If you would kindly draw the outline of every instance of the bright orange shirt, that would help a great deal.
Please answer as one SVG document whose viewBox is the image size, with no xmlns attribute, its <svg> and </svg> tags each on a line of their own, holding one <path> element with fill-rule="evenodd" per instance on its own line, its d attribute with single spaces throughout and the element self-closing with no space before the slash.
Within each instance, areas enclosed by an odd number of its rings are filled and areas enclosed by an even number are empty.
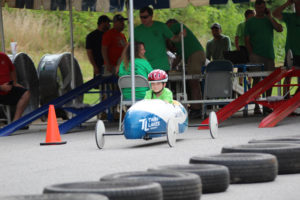
<svg viewBox="0 0 300 200">
<path fill-rule="evenodd" d="M 108 58 L 110 63 L 114 68 L 117 64 L 117 63 L 121 56 L 123 50 L 127 42 L 125 35 L 123 33 L 119 32 L 114 28 L 113 28 L 108 31 L 104 33 L 102 40 L 102 45 L 107 47 L 108 49 Z M 111 69 L 107 69 L 110 71 L 111 71 Z"/>
</svg>

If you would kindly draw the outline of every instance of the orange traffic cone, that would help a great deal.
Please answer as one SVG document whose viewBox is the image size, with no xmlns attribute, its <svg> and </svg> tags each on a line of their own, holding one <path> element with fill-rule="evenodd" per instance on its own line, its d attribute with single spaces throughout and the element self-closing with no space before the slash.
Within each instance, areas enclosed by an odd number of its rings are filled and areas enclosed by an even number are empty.
<svg viewBox="0 0 300 200">
<path fill-rule="evenodd" d="M 40 143 L 40 145 L 53 145 L 66 144 L 66 141 L 62 142 L 61 139 L 58 126 L 55 112 L 54 105 L 49 105 L 48 120 L 47 128 L 46 139 L 45 143 Z"/>
</svg>

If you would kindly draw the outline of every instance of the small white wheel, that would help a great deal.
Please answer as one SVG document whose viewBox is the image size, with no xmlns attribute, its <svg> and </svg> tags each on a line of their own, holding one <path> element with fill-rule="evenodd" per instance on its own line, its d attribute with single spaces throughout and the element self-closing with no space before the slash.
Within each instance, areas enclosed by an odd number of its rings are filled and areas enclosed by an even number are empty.
<svg viewBox="0 0 300 200">
<path fill-rule="evenodd" d="M 104 147 L 105 142 L 104 135 L 105 131 L 105 127 L 103 122 L 102 120 L 98 120 L 96 124 L 95 131 L 95 135 L 96 143 L 98 148 L 101 149 Z"/>
<path fill-rule="evenodd" d="M 177 131 L 176 124 L 178 127 L 178 125 L 175 121 L 174 119 L 170 119 L 167 124 L 167 140 L 170 147 L 174 147 L 176 142 L 176 137 Z"/>
<path fill-rule="evenodd" d="M 209 127 L 211 136 L 213 139 L 217 138 L 218 134 L 218 121 L 216 113 L 212 111 L 211 113 L 210 111 L 209 118 Z"/>
</svg>

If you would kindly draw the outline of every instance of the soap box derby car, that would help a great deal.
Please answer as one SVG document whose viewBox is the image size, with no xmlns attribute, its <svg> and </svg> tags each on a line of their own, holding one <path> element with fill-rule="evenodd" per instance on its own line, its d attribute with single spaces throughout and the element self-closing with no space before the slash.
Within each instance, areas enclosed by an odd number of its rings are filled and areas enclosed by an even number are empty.
<svg viewBox="0 0 300 200">
<path fill-rule="evenodd" d="M 166 137 L 169 145 L 171 147 L 175 146 L 177 134 L 182 134 L 187 130 L 188 124 L 188 114 L 185 108 L 177 101 L 173 101 L 173 104 L 157 99 L 152 100 L 145 100 L 139 101 L 129 108 L 125 116 L 123 123 L 123 131 L 114 133 L 115 132 L 105 132 L 105 128 L 104 124 L 102 120 L 97 121 L 95 133 L 96 143 L 99 149 L 102 149 L 104 146 L 104 136 L 111 135 L 124 135 L 126 139 L 142 139 L 147 140 L 158 137 Z M 212 138 L 216 138 L 218 133 L 218 123 L 217 118 L 215 112 L 211 112 L 209 116 L 209 124 L 203 126 L 209 126 L 210 132 Z"/>
</svg>

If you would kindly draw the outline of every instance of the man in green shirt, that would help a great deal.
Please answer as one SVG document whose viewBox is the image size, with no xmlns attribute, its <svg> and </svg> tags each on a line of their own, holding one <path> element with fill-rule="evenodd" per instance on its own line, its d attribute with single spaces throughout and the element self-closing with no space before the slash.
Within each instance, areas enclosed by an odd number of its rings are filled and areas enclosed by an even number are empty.
<svg viewBox="0 0 300 200">
<path fill-rule="evenodd" d="M 248 21 L 251 17 L 255 16 L 255 14 L 254 10 L 248 9 L 247 9 L 244 14 L 246 20 L 238 25 L 235 37 L 235 46 L 237 51 L 240 51 L 241 55 L 245 61 L 245 63 L 249 62 L 249 56 L 245 43 L 245 29 L 246 21 Z M 239 82 L 242 86 L 243 81 L 243 77 L 240 77 L 239 80 Z M 250 83 L 251 81 L 251 77 L 249 77 L 248 79 Z M 243 69 L 239 68 L 239 72 L 243 71 L 241 70 Z"/>
<path fill-rule="evenodd" d="M 187 74 L 201 74 L 201 70 L 205 63 L 206 58 L 204 50 L 201 44 L 197 38 L 192 32 L 189 28 L 184 25 L 183 24 L 183 28 L 186 32 L 186 36 L 184 38 L 184 49 L 186 66 L 186 70 Z M 192 80 L 188 80 L 187 83 L 188 95 L 191 100 L 198 100 L 202 99 L 201 87 L 198 79 L 194 79 Z M 169 19 L 166 23 L 175 36 L 181 32 L 181 24 L 175 19 Z M 201 104 L 191 104 L 190 111 L 190 117 L 195 118 L 201 115 Z M 182 49 L 181 42 L 176 42 L 174 43 L 178 57 L 178 63 L 181 59 L 182 55 Z"/>
<path fill-rule="evenodd" d="M 270 9 L 266 8 L 266 4 L 264 0 L 256 0 L 255 5 L 256 16 L 251 18 L 246 22 L 245 31 L 245 41 L 249 56 L 250 63 L 257 64 L 264 63 L 264 70 L 269 71 L 273 71 L 275 68 L 274 57 L 275 59 L 273 43 L 274 28 L 278 33 L 283 31 L 281 24 L 277 23 L 271 15 Z M 260 114 L 261 112 L 258 104 L 255 104 L 254 114 Z M 256 85 L 260 81 L 260 77 L 254 77 L 253 80 L 253 85 Z M 262 69 L 259 67 L 253 67 L 248 69 L 250 71 L 259 71 Z M 272 89 L 267 90 L 267 96 L 271 96 Z M 266 108 L 263 110 L 267 113 L 271 111 Z"/>
<path fill-rule="evenodd" d="M 286 23 L 287 31 L 287 35 L 285 48 L 286 52 L 289 50 L 291 50 L 293 54 L 294 61 L 294 65 L 300 66 L 300 58 L 299 60 L 300 54 L 300 1 L 298 0 L 288 0 L 288 1 L 273 11 L 273 16 L 280 20 L 282 20 Z M 283 10 L 289 6 L 293 4 L 294 2 L 295 6 L 295 13 L 283 13 Z"/>
<path fill-rule="evenodd" d="M 136 27 L 134 31 L 135 35 L 134 37 L 135 41 L 142 42 L 145 44 L 146 52 L 145 56 L 150 63 L 153 69 L 161 69 L 166 71 L 170 70 L 169 62 L 168 60 L 166 46 L 166 39 L 170 39 L 173 41 L 180 41 L 181 34 L 175 35 L 171 32 L 169 28 L 163 22 L 153 21 L 153 10 L 149 7 L 145 7 L 140 9 L 140 17 L 142 24 Z"/>
<path fill-rule="evenodd" d="M 246 21 L 255 15 L 255 14 L 254 10 L 249 9 L 247 10 L 246 10 L 244 14 L 246 20 L 238 25 L 235 37 L 235 46 L 238 51 L 242 51 L 246 53 L 246 55 L 248 55 L 245 43 L 245 29 Z"/>
<path fill-rule="evenodd" d="M 207 42 L 206 49 L 206 55 L 207 59 L 212 60 L 217 60 L 224 59 L 224 54 L 223 56 L 224 51 L 230 51 L 231 49 L 231 45 L 230 38 L 227 36 L 222 34 L 222 29 L 220 24 L 216 23 L 215 23 L 211 26 L 212 36 L 213 34 L 213 39 L 212 39 Z"/>
<path fill-rule="evenodd" d="M 296 66 L 300 67 L 300 1 L 298 0 L 297 1 L 293 0 L 288 0 L 288 1 L 279 7 L 274 10 L 273 15 L 275 17 L 280 20 L 282 20 L 285 22 L 287 29 L 287 35 L 285 48 L 286 54 L 287 55 L 288 50 L 291 50 L 293 55 L 293 65 Z M 295 6 L 295 13 L 289 13 L 283 12 L 283 10 L 292 5 L 293 3 Z M 286 83 L 290 83 L 290 77 L 286 77 L 285 82 Z M 289 67 L 287 64 L 287 57 L 286 55 L 285 62 L 285 66 Z M 289 88 L 284 88 L 285 90 L 283 91 L 287 92 Z M 298 85 L 300 82 L 298 77 L 298 79 Z M 299 86 L 298 88 L 297 92 L 298 90 L 299 92 Z"/>
</svg>

